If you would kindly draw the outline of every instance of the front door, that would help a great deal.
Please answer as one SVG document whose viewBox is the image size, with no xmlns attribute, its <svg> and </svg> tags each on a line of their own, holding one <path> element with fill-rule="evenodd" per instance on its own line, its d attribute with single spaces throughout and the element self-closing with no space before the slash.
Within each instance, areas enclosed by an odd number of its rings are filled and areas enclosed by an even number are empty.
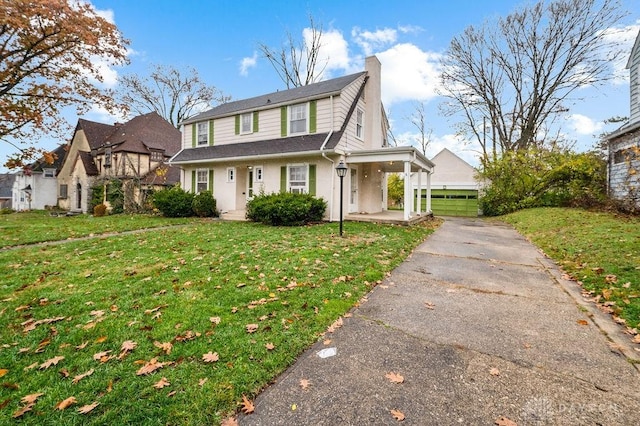
<svg viewBox="0 0 640 426">
<path fill-rule="evenodd" d="M 352 212 L 358 212 L 358 188 L 357 169 L 351 167 L 350 172 L 350 182 L 349 211 Z"/>
</svg>

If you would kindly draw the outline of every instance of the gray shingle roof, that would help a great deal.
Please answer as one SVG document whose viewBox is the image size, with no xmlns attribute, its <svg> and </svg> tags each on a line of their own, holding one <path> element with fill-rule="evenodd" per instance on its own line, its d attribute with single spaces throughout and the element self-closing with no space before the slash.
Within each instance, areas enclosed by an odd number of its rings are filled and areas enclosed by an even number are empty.
<svg viewBox="0 0 640 426">
<path fill-rule="evenodd" d="M 327 137 L 329 133 L 319 133 L 317 134 L 305 135 L 294 137 L 290 137 L 261 141 L 249 142 L 201 147 L 185 149 L 176 155 L 170 162 L 173 163 L 213 160 L 230 158 L 247 157 L 302 152 L 319 151 Z M 332 149 L 336 146 L 342 135 L 342 132 L 334 132 L 325 147 L 325 149 Z"/>
<path fill-rule="evenodd" d="M 358 78 L 366 74 L 366 72 L 358 73 L 295 88 L 271 93 L 251 98 L 224 103 L 209 110 L 188 119 L 179 124 L 187 124 L 207 119 L 220 117 L 237 113 L 244 111 L 251 111 L 271 107 L 275 105 L 284 104 L 300 99 L 316 98 L 321 96 L 339 92 Z"/>
</svg>

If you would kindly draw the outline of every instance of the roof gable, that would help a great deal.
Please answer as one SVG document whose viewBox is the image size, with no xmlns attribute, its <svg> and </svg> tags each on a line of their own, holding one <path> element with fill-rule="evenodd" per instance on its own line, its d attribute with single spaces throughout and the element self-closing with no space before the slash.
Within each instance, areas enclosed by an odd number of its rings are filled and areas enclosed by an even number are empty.
<svg viewBox="0 0 640 426">
<path fill-rule="evenodd" d="M 112 133 L 105 139 L 105 145 L 117 145 L 114 151 L 121 151 L 141 153 L 147 153 L 151 150 L 163 151 L 168 155 L 173 155 L 179 151 L 181 144 L 181 132 L 154 111 L 147 114 L 135 117 L 124 124 L 116 126 Z"/>
<path fill-rule="evenodd" d="M 366 71 L 337 78 L 290 89 L 271 93 L 247 99 L 229 102 L 222 104 L 182 122 L 181 124 L 187 124 L 207 119 L 216 118 L 241 112 L 274 107 L 278 105 L 290 103 L 297 100 L 302 100 L 315 98 L 341 92 L 346 87 L 362 76 L 366 75 Z"/>
</svg>

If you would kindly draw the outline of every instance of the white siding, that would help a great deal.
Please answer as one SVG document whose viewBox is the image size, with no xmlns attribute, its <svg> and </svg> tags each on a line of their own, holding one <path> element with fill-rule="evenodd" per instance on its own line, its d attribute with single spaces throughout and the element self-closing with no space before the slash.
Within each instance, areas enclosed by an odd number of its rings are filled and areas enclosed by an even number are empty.
<svg viewBox="0 0 640 426">
<path fill-rule="evenodd" d="M 630 73 L 630 123 L 640 122 L 640 48 L 634 54 L 631 62 Z"/>
</svg>

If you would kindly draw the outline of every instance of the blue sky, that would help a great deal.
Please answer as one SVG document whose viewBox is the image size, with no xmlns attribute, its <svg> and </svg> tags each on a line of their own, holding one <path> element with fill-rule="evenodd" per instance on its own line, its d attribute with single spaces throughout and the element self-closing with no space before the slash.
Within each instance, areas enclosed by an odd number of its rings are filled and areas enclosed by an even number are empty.
<svg viewBox="0 0 640 426">
<path fill-rule="evenodd" d="M 106 84 L 115 86 L 119 75 L 134 73 L 146 74 L 151 64 L 159 64 L 195 68 L 206 83 L 213 85 L 235 100 L 284 89 L 284 85 L 268 62 L 258 53 L 258 44 L 263 43 L 275 48 L 282 45 L 288 31 L 297 40 L 301 39 L 310 14 L 323 28 L 324 55 L 329 58 L 325 79 L 362 71 L 365 57 L 374 53 L 382 62 L 383 98 L 396 137 L 408 143 L 416 132 L 408 119 L 418 102 L 425 102 L 427 127 L 433 130 L 433 142 L 427 154 L 430 158 L 446 146 L 471 163 L 477 164 L 473 148 L 454 135 L 454 122 L 440 115 L 438 109 L 440 100 L 436 94 L 438 79 L 437 65 L 439 57 L 447 48 L 451 39 L 470 25 L 480 25 L 488 18 L 507 15 L 523 2 L 519 0 L 448 0 L 444 1 L 366 0 L 279 1 L 239 0 L 91 0 L 101 14 L 114 22 L 130 42 L 130 66 L 106 70 Z M 611 126 L 603 127 L 602 120 L 614 116 L 629 116 L 629 87 L 627 71 L 622 80 L 598 90 L 583 90 L 584 101 L 572 107 L 567 114 L 564 129 L 568 138 L 577 141 L 579 149 L 587 149 L 595 143 L 594 134 L 614 130 Z M 623 8 L 631 14 L 620 24 L 619 39 L 630 47 L 640 28 L 640 2 L 636 0 L 621 0 Z M 82 118 L 109 123 L 116 119 L 94 110 Z M 50 150 L 64 141 L 43 140 L 40 145 Z M 0 160 L 7 156 L 6 146 L 0 148 Z M 78 117 L 69 116 L 70 123 L 75 124 Z"/>
</svg>

